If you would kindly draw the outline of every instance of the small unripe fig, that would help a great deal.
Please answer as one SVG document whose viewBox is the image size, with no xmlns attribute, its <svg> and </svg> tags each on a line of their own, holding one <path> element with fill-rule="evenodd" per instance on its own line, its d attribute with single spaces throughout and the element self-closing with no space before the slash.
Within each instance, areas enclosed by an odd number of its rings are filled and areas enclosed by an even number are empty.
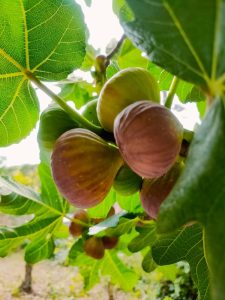
<svg viewBox="0 0 225 300">
<path fill-rule="evenodd" d="M 79 128 L 80 129 L 73 129 L 63 134 L 57 141 L 53 150 L 52 157 L 52 171 L 54 180 L 61 194 L 72 204 L 77 207 L 84 208 L 92 207 L 103 201 L 110 189 L 117 173 L 123 162 L 119 152 L 115 147 L 108 144 L 96 134 L 88 130 Z"/>
<path fill-rule="evenodd" d="M 128 68 L 118 72 L 106 82 L 101 91 L 98 102 L 97 107 L 97 112 L 98 118 L 102 126 L 106 131 L 113 132 L 113 126 L 115 117 L 126 107 L 131 104 L 135 102 L 143 99 L 158 102 L 160 101 L 160 93 L 158 85 L 156 81 L 152 75 L 146 70 L 141 68 Z"/>
<path fill-rule="evenodd" d="M 154 178 L 159 177 L 166 173 L 172 166 L 175 162 L 180 151 L 183 133 L 183 127 L 179 121 L 169 109 L 159 104 L 148 101 L 139 101 L 125 108 L 117 117 L 114 124 L 114 133 L 117 144 L 124 160 L 133 171 L 139 175 L 146 178 Z"/>
<path fill-rule="evenodd" d="M 120 194 L 124 196 L 128 196 L 133 194 L 140 190 L 142 182 L 142 178 L 131 170 L 127 165 L 125 165 L 121 167 L 116 176 L 114 180 L 113 185 L 114 189 Z"/>
<path fill-rule="evenodd" d="M 104 254 L 104 248 L 103 244 L 102 239 L 94 236 L 86 240 L 84 244 L 84 250 L 87 255 L 91 257 L 96 259 L 100 259 L 103 258 Z"/>
<path fill-rule="evenodd" d="M 73 128 L 77 128 L 78 126 L 63 109 L 56 105 L 51 105 L 45 109 L 42 113 L 40 118 L 40 122 L 38 134 L 38 140 L 40 145 L 45 147 L 47 149 L 52 150 L 56 140 L 65 132 Z"/>
<path fill-rule="evenodd" d="M 156 219 L 161 204 L 165 199 L 168 195 L 174 186 L 181 173 L 183 169 L 183 164 L 181 163 L 175 163 L 175 165 L 170 169 L 168 173 L 159 178 L 153 179 L 144 179 L 141 191 L 140 192 L 140 196 L 142 204 L 143 207 L 146 212 L 151 218 Z"/>
<path fill-rule="evenodd" d="M 69 229 L 70 234 L 73 236 L 80 236 L 86 228 L 86 227 L 82 226 L 84 225 L 72 221 L 70 224 Z M 89 222 L 89 218 L 87 212 L 85 210 L 81 210 L 77 212 L 76 212 L 73 217 L 74 220 L 80 221 L 84 223 L 88 223 Z"/>
<path fill-rule="evenodd" d="M 94 99 L 89 102 L 83 107 L 82 108 L 83 110 L 81 114 L 88 120 L 97 126 L 100 126 L 100 123 L 97 116 L 97 103 L 98 99 Z"/>
<path fill-rule="evenodd" d="M 117 245 L 118 241 L 118 237 L 113 237 L 106 236 L 102 237 L 102 239 L 103 245 L 105 249 L 112 249 Z"/>
</svg>

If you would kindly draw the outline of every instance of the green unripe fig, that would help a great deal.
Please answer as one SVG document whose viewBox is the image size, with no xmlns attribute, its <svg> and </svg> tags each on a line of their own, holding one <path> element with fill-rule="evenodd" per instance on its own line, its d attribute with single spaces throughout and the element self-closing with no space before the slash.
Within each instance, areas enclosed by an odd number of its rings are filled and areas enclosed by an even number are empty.
<svg viewBox="0 0 225 300">
<path fill-rule="evenodd" d="M 148 101 L 140 101 L 130 105 L 123 110 L 117 117 L 114 124 L 114 135 L 121 154 L 128 166 L 137 174 L 145 178 L 154 178 L 159 177 L 166 173 L 174 164 L 179 154 L 181 147 L 183 132 L 183 127 L 179 121 L 169 109 L 159 104 Z"/>
<path fill-rule="evenodd" d="M 106 236 L 102 237 L 102 239 L 103 245 L 105 249 L 114 249 L 112 248 L 116 247 L 117 244 L 119 239 L 117 238 L 119 237 L 115 237 L 111 236 L 113 237 L 107 236 Z"/>
<path fill-rule="evenodd" d="M 87 208 L 92 207 L 103 201 L 105 197 L 108 193 L 113 183 L 113 181 L 117 173 L 123 162 L 119 152 L 115 147 L 110 145 L 97 135 L 89 130 L 79 128 L 77 129 L 73 129 L 63 134 L 56 142 L 52 155 L 52 171 L 54 180 L 61 194 L 73 205 L 80 208 Z"/>
<path fill-rule="evenodd" d="M 51 105 L 45 109 L 42 113 L 40 117 L 40 122 L 38 134 L 38 140 L 40 145 L 47 149 L 52 150 L 56 140 L 65 132 L 73 128 L 79 127 L 78 126 L 69 116 L 65 111 L 58 106 L 56 105 Z"/>
<path fill-rule="evenodd" d="M 142 205 L 145 211 L 151 218 L 156 219 L 161 204 L 166 198 L 174 186 L 181 173 L 183 169 L 183 164 L 181 163 L 175 163 L 175 165 L 170 169 L 168 173 L 167 173 L 161 177 L 154 179 L 144 179 L 141 191 L 140 192 L 140 197 Z"/>
<path fill-rule="evenodd" d="M 70 224 L 69 229 L 70 234 L 73 236 L 77 237 L 81 235 L 86 228 L 86 227 L 81 224 L 72 221 Z M 73 219 L 76 221 L 80 221 L 87 224 L 88 222 L 89 224 L 89 218 L 87 212 L 84 210 L 80 210 L 74 214 Z"/>
<path fill-rule="evenodd" d="M 97 116 L 97 103 L 98 99 L 96 99 L 89 101 L 83 108 L 82 106 L 83 110 L 81 114 L 84 117 L 92 123 L 97 126 L 100 126 L 100 123 Z"/>
<path fill-rule="evenodd" d="M 142 178 L 131 170 L 127 165 L 125 165 L 121 167 L 116 176 L 114 180 L 113 185 L 114 189 L 120 194 L 124 196 L 128 196 L 133 194 L 140 190 L 142 182 Z"/>
<path fill-rule="evenodd" d="M 87 255 L 91 257 L 96 259 L 100 259 L 103 258 L 104 254 L 104 248 L 103 244 L 102 239 L 94 236 L 92 237 L 91 237 L 84 242 L 84 250 Z"/>
<path fill-rule="evenodd" d="M 98 118 L 102 126 L 106 131 L 113 132 L 113 127 L 114 121 L 116 117 L 124 108 L 133 103 L 140 100 L 150 100 L 156 102 L 160 102 L 160 93 L 158 85 L 156 81 L 152 75 L 146 70 L 141 68 L 129 68 L 122 70 L 117 73 L 106 82 L 101 91 L 98 102 L 97 107 L 97 112 Z"/>
</svg>

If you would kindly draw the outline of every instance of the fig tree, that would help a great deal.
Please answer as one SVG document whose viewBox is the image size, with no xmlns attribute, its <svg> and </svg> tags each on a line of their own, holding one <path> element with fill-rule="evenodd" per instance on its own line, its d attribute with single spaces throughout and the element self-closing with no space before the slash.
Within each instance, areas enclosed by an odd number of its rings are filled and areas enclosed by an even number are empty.
<svg viewBox="0 0 225 300">
<path fill-rule="evenodd" d="M 84 210 L 80 210 L 74 214 L 73 219 L 78 222 L 71 222 L 69 227 L 69 231 L 72 236 L 80 236 L 86 228 L 86 227 L 82 225 L 82 223 L 80 223 L 79 225 L 79 221 L 83 222 L 84 223 L 88 223 L 89 222 L 89 218 L 87 212 Z"/>
<path fill-rule="evenodd" d="M 137 101 L 145 99 L 146 100 L 151 100 L 156 102 L 160 102 L 160 93 L 158 85 L 156 81 L 152 75 L 146 70 L 141 68 L 129 68 L 122 70 L 117 73 L 106 82 L 101 91 L 98 102 L 97 107 L 97 112 L 98 118 L 102 126 L 106 131 L 113 132 L 113 126 L 115 117 L 117 116 L 119 112 L 129 105 Z"/>
<path fill-rule="evenodd" d="M 87 208 L 95 206 L 103 200 L 111 188 L 114 179 L 123 162 L 119 152 L 114 146 L 110 145 L 97 135 L 89 130 L 79 128 L 77 129 L 73 129 L 63 134 L 56 142 L 52 155 L 52 171 L 54 180 L 61 194 L 73 205 L 80 208 Z"/>
<path fill-rule="evenodd" d="M 127 165 L 125 165 L 121 167 L 121 168 L 118 172 L 113 183 L 113 186 L 116 191 L 117 192 L 122 195 L 124 196 L 128 196 L 133 194 L 137 192 L 140 188 L 142 183 L 142 178 L 131 170 Z"/>
<path fill-rule="evenodd" d="M 104 248 L 103 244 L 102 239 L 94 236 L 89 238 L 84 242 L 84 250 L 87 255 L 91 257 L 96 259 L 100 259 L 103 258 L 104 254 Z"/>
<path fill-rule="evenodd" d="M 175 165 L 170 169 L 168 173 L 158 178 L 154 179 L 144 179 L 141 191 L 140 190 L 140 194 L 141 202 L 143 207 L 146 212 L 151 218 L 156 219 L 161 204 L 165 199 L 171 191 L 180 175 L 183 168 L 183 164 L 181 163 L 175 163 Z"/>
<path fill-rule="evenodd" d="M 148 101 L 140 101 L 130 105 L 123 110 L 117 117 L 114 124 L 114 133 L 117 144 L 124 160 L 133 171 L 139 175 L 146 178 L 154 178 L 159 177 L 166 173 L 172 166 L 175 162 L 179 154 L 181 146 L 183 133 L 183 127 L 179 121 L 169 109 L 159 104 Z"/>
</svg>

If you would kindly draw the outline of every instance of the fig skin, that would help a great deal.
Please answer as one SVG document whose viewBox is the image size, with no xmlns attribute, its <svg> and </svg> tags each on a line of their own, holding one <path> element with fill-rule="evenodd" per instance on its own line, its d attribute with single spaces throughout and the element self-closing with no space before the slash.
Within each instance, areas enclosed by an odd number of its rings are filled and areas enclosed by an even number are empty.
<svg viewBox="0 0 225 300">
<path fill-rule="evenodd" d="M 114 147 L 106 143 L 104 140 L 94 133 L 88 130 L 79 128 L 80 129 L 73 129 L 63 134 L 56 142 L 52 155 L 52 172 L 54 180 L 61 194 L 73 205 L 80 208 L 87 208 L 92 207 L 103 201 L 105 197 L 108 193 L 113 183 L 113 181 L 119 169 L 123 163 L 123 161 L 118 150 Z"/>
<path fill-rule="evenodd" d="M 89 238 L 84 242 L 84 250 L 87 255 L 91 257 L 96 259 L 100 259 L 104 257 L 104 248 L 103 243 L 101 238 L 98 238 L 94 236 Z"/>
<path fill-rule="evenodd" d="M 72 236 L 77 237 L 81 235 L 86 228 L 87 227 L 81 226 L 83 225 L 78 223 L 72 222 L 71 222 L 69 227 L 69 231 Z M 84 210 L 80 210 L 74 214 L 73 219 L 80 221 L 84 223 L 89 223 L 89 218 L 87 212 Z"/>
<path fill-rule="evenodd" d="M 159 178 L 155 179 L 144 179 L 141 191 L 140 192 L 140 197 L 142 205 L 145 211 L 151 218 L 156 219 L 161 204 L 166 198 L 174 186 L 178 179 L 182 171 L 184 166 L 183 163 L 175 163 L 175 165 L 170 169 L 168 173 Z"/>
<path fill-rule="evenodd" d="M 113 127 L 114 121 L 117 115 L 126 107 L 131 104 L 135 102 L 143 99 L 158 102 L 160 101 L 160 93 L 159 89 L 158 84 L 154 78 L 147 70 L 140 68 L 129 68 L 122 70 L 117 73 L 106 82 L 101 91 L 97 105 L 97 112 L 98 118 L 102 126 L 105 130 L 109 132 L 113 132 Z"/>
<path fill-rule="evenodd" d="M 116 247 L 117 244 L 119 239 L 117 238 L 119 237 L 115 237 L 111 236 L 113 237 L 107 236 L 106 236 L 102 237 L 102 239 L 103 245 L 105 249 L 114 249 L 112 248 Z"/>
<path fill-rule="evenodd" d="M 124 196 L 129 196 L 135 193 L 140 190 L 142 183 L 142 178 L 131 170 L 127 165 L 125 165 L 121 167 L 121 168 L 118 172 L 114 180 L 113 185 L 114 189 L 120 194 Z"/>
<path fill-rule="evenodd" d="M 183 134 L 183 127 L 179 121 L 169 109 L 159 104 L 148 101 L 139 101 L 125 108 L 117 117 L 114 124 L 114 135 L 121 154 L 124 160 L 132 170 L 140 176 L 146 178 L 156 178 L 161 176 L 166 173 L 174 164 L 180 152 Z"/>
</svg>

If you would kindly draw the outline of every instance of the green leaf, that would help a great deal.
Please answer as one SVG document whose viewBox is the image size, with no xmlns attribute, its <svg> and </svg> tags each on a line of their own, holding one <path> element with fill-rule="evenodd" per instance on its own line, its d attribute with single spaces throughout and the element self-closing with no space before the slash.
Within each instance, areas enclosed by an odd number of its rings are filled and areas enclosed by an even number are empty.
<svg viewBox="0 0 225 300">
<path fill-rule="evenodd" d="M 161 232 L 168 232 L 173 230 L 190 221 L 198 221 L 203 225 L 204 231 L 204 247 L 207 261 L 211 273 L 211 277 L 213 293 L 213 299 L 222 300 L 225 290 L 224 282 L 225 274 L 224 250 L 225 244 L 225 237 L 224 233 L 225 221 L 224 217 L 225 213 L 225 192 L 224 177 L 225 163 L 224 159 L 225 147 L 225 118 L 224 99 L 216 99 L 211 107 L 201 125 L 198 129 L 192 142 L 185 168 L 175 187 L 161 207 L 158 222 L 158 227 Z"/>
<path fill-rule="evenodd" d="M 187 0 L 181 1 L 167 0 L 151 1 L 149 0 L 143 1 L 141 5 L 139 0 L 126 0 L 133 15 L 131 19 L 126 17 L 128 16 L 120 11 L 125 9 L 123 5 L 119 12 L 126 33 L 131 40 L 142 50 L 146 52 L 151 61 L 167 70 L 171 73 L 185 80 L 205 87 L 210 90 L 211 94 L 222 94 L 223 85 L 225 79 L 224 74 L 225 70 L 224 53 L 224 45 L 223 41 L 225 36 L 224 5 L 224 1 L 204 0 Z"/>
<path fill-rule="evenodd" d="M 63 213 L 60 209 L 62 209 L 62 205 L 60 204 L 53 207 L 49 205 L 49 201 L 46 197 L 46 199 L 41 198 L 41 196 L 37 193 L 28 187 L 18 183 L 10 179 L 6 178 L 0 177 L 0 190 L 1 192 L 2 188 L 7 189 L 10 193 L 14 193 L 24 198 L 29 199 L 29 201 L 33 202 L 43 208 L 44 208 L 50 212 L 60 215 Z M 17 206 L 17 205 L 14 200 L 13 205 Z"/>
<path fill-rule="evenodd" d="M 143 57 L 142 53 L 139 49 L 135 47 L 129 39 L 126 39 L 123 44 L 117 58 L 117 62 L 120 68 L 123 69 L 130 67 L 139 67 L 146 68 L 148 64 L 148 60 L 144 57 Z"/>
<path fill-rule="evenodd" d="M 176 94 L 181 102 L 185 103 L 190 102 L 197 102 L 205 100 L 205 96 L 198 87 L 192 84 L 182 80 L 180 80 L 178 86 L 176 90 Z M 174 76 L 161 68 L 150 62 L 149 61 L 148 68 L 149 72 L 157 79 L 161 90 L 169 91 Z"/>
<path fill-rule="evenodd" d="M 151 248 L 145 255 L 142 262 L 142 267 L 145 272 L 149 273 L 156 269 L 157 267 L 157 265 L 153 259 L 152 254 Z"/>
<path fill-rule="evenodd" d="M 155 242 L 156 238 L 156 228 L 155 223 L 152 222 L 152 223 L 139 226 L 136 227 L 136 231 L 140 234 L 132 240 L 128 245 L 128 247 L 129 251 L 133 252 L 137 252 L 147 247 L 149 247 Z"/>
<path fill-rule="evenodd" d="M 54 145 L 56 140 L 60 137 L 60 135 L 69 130 L 78 127 L 78 126 L 70 117 L 65 111 L 56 105 L 51 105 L 43 111 L 40 117 L 40 121 L 38 133 L 38 141 L 40 148 L 48 149 L 50 150 L 52 149 Z"/>
<path fill-rule="evenodd" d="M 124 211 L 121 212 L 110 217 L 94 226 L 90 227 L 89 230 L 88 234 L 91 235 L 95 235 L 102 231 L 104 231 L 109 228 L 116 227 L 118 224 L 120 220 L 120 218 L 126 214 L 128 213 Z"/>
<path fill-rule="evenodd" d="M 1 196 L 0 205 L 0 211 L 6 214 L 17 215 L 27 215 L 35 213 L 37 213 L 41 208 L 40 204 L 32 201 L 22 196 L 20 196 L 14 193 L 11 193 L 8 195 Z"/>
<path fill-rule="evenodd" d="M 0 256 L 2 257 L 7 256 L 10 250 L 15 248 L 19 246 L 25 239 L 34 239 L 35 237 L 40 238 L 40 236 L 44 237 L 48 235 L 49 232 L 53 232 L 58 225 L 62 222 L 62 218 L 60 216 L 52 215 L 48 212 L 41 215 L 34 218 L 34 219 L 27 223 L 18 227 L 0 227 Z"/>
<path fill-rule="evenodd" d="M 109 236 L 120 236 L 131 231 L 132 229 L 136 224 L 139 220 L 139 218 L 132 218 L 130 219 L 123 217 L 121 219 L 120 217 L 118 224 L 117 223 L 116 227 L 108 228 L 106 231 L 106 235 Z"/>
<path fill-rule="evenodd" d="M 144 211 L 144 210 L 141 204 L 140 198 L 138 193 L 132 195 L 128 197 L 126 196 L 122 196 L 117 193 L 116 196 L 117 201 L 121 208 L 125 210 L 130 213 L 143 213 Z"/>
<path fill-rule="evenodd" d="M 42 162 L 41 163 L 38 168 L 38 170 L 41 182 L 41 198 L 44 199 L 45 203 L 50 207 L 54 209 L 63 213 L 69 212 L 68 211 L 68 204 L 66 200 L 61 196 L 57 189 L 52 177 L 51 172 L 50 166 L 46 163 Z"/>
<path fill-rule="evenodd" d="M 138 280 L 138 275 L 134 272 L 127 268 L 118 257 L 114 251 L 105 251 L 105 255 L 101 265 L 101 271 L 103 275 L 110 275 L 111 282 L 118 285 L 121 288 L 126 291 L 131 291 L 136 284 Z"/>
<path fill-rule="evenodd" d="M 76 259 L 79 255 L 83 253 L 84 249 L 83 248 L 84 244 L 83 246 L 83 238 L 82 240 L 81 238 L 76 241 L 75 242 L 71 248 L 68 255 L 69 263 L 71 265 L 76 265 Z"/>
<path fill-rule="evenodd" d="M 108 67 L 107 67 L 106 71 L 106 75 L 107 79 L 109 79 L 115 74 L 120 71 L 120 68 L 117 62 L 116 61 L 112 61 Z"/>
<path fill-rule="evenodd" d="M 66 101 L 72 101 L 74 102 L 77 109 L 79 109 L 89 101 L 94 99 L 93 93 L 96 92 L 94 87 L 92 83 L 90 83 L 77 79 L 77 81 L 69 81 L 63 84 L 62 87 L 61 91 L 59 95 L 62 98 Z"/>
<path fill-rule="evenodd" d="M 36 239 L 33 241 L 26 247 L 25 252 L 25 261 L 30 264 L 34 264 L 44 259 L 46 259 L 50 258 L 53 254 L 55 247 L 53 239 L 49 236 L 47 235 L 45 238 L 41 237 L 40 239 Z"/>
<path fill-rule="evenodd" d="M 69 73 L 81 65 L 85 54 L 85 26 L 82 13 L 79 6 L 73 0 L 55 0 L 53 5 L 52 0 L 40 1 L 32 1 L 18 0 L 11 2 L 7 0 L 1 0 L 0 25 L 0 88 L 1 94 L 0 99 L 1 103 L 0 116 L 0 135 L 1 137 L 0 146 L 4 146 L 18 142 L 27 135 L 34 127 L 38 119 L 39 109 L 36 95 L 27 78 L 26 74 L 27 70 L 32 73 L 41 80 L 56 80 L 65 79 Z"/>
<path fill-rule="evenodd" d="M 158 265 L 165 265 L 172 264 L 179 261 L 184 260 L 188 262 L 190 266 L 192 278 L 197 287 L 199 291 L 199 300 L 202 299 L 203 300 L 210 299 L 209 280 L 209 274 L 207 264 L 204 255 L 202 235 L 202 228 L 198 224 L 193 226 L 181 229 L 173 233 L 161 235 L 153 246 L 152 251 L 153 258 Z"/>
<path fill-rule="evenodd" d="M 114 190 L 112 188 L 106 197 L 101 203 L 96 206 L 92 208 L 87 209 L 88 214 L 90 218 L 106 218 L 111 208 L 116 201 L 116 194 Z"/>
</svg>

